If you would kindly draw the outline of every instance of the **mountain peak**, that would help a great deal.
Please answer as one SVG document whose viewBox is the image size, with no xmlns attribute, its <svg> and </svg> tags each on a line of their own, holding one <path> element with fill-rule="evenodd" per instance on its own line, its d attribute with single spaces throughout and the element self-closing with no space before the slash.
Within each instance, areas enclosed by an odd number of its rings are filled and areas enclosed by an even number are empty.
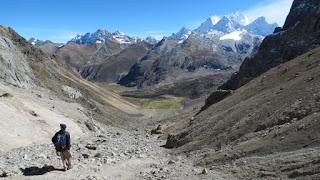
<svg viewBox="0 0 320 180">
<path fill-rule="evenodd" d="M 105 29 L 98 29 L 97 31 L 92 34 L 95 36 L 99 36 L 100 38 L 109 36 L 111 34 Z"/>
<path fill-rule="evenodd" d="M 270 24 L 267 22 L 265 17 L 261 16 L 246 26 L 245 27 L 246 30 L 250 33 L 259 35 L 264 36 L 266 36 L 272 33 L 277 26 L 278 28 L 278 24 L 276 23 Z"/>
<path fill-rule="evenodd" d="M 179 41 L 180 42 L 182 42 L 188 38 L 192 31 L 191 30 L 184 27 L 182 28 L 176 33 L 172 34 L 172 37 Z"/>
<path fill-rule="evenodd" d="M 150 44 L 155 44 L 159 42 L 153 37 L 149 36 L 145 38 L 144 41 Z"/>
<path fill-rule="evenodd" d="M 221 18 L 215 15 L 210 17 L 206 20 L 209 21 L 211 21 L 212 25 L 215 25 L 220 19 Z"/>
<path fill-rule="evenodd" d="M 245 30 L 254 35 L 266 36 L 267 35 L 271 34 L 278 25 L 276 23 L 270 24 L 267 22 L 266 18 L 262 16 L 250 23 L 247 16 L 240 12 L 236 12 L 231 14 L 223 16 L 221 19 L 217 16 L 214 16 L 210 17 L 204 22 L 196 29 L 193 31 L 202 34 L 208 34 L 213 33 L 214 35 L 218 31 L 222 33 L 227 34 L 231 33 L 235 31 L 241 31 Z"/>
<path fill-rule="evenodd" d="M 90 44 L 88 45 L 95 44 L 101 44 L 105 43 L 108 39 L 115 41 L 121 44 L 130 44 L 135 43 L 137 42 L 137 38 L 133 37 L 130 37 L 126 35 L 122 32 L 118 31 L 111 33 L 105 29 L 99 29 L 93 33 L 89 33 L 89 32 L 83 35 L 78 35 L 70 41 L 68 41 L 73 43 L 80 44 Z"/>
<path fill-rule="evenodd" d="M 211 31 L 215 24 L 216 25 L 220 20 L 221 19 L 217 16 L 212 16 L 210 17 L 198 27 L 195 31 L 198 33 L 207 33 Z"/>
<path fill-rule="evenodd" d="M 240 12 L 236 12 L 234 13 L 233 13 L 227 16 L 227 18 L 234 22 L 235 22 L 241 25 L 247 25 L 249 22 L 248 17 Z"/>
<path fill-rule="evenodd" d="M 263 16 L 259 16 L 261 17 L 258 17 L 255 21 L 267 22 L 266 18 Z"/>
<path fill-rule="evenodd" d="M 125 33 L 121 32 L 118 30 L 112 33 L 114 35 L 125 36 Z"/>
</svg>

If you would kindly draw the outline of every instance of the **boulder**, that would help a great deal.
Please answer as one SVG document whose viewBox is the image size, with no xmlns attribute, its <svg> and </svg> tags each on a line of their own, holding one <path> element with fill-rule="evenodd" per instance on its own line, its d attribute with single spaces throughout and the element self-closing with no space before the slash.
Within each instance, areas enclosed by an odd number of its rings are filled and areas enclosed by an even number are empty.
<svg viewBox="0 0 320 180">
<path fill-rule="evenodd" d="M 163 134 L 162 127 L 162 125 L 158 125 L 156 129 L 152 129 L 151 132 L 152 136 L 154 134 Z"/>
</svg>

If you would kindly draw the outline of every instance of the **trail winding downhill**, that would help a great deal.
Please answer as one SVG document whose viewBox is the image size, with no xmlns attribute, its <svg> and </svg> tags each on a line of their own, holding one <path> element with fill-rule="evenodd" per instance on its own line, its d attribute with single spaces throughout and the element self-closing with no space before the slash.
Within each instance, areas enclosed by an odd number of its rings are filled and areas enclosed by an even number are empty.
<svg viewBox="0 0 320 180">
<path fill-rule="evenodd" d="M 53 145 L 49 144 L 43 144 L 13 149 L 10 151 L 0 153 L 0 170 L 5 171 L 10 179 L 97 179 L 101 180 L 106 179 L 233 179 L 214 170 L 209 170 L 207 174 L 201 174 L 203 168 L 194 166 L 191 158 L 185 155 L 172 155 L 169 150 L 159 147 L 165 143 L 163 140 L 159 140 L 157 136 L 152 136 L 148 133 L 142 130 L 128 131 L 101 125 L 98 132 L 93 133 L 89 136 L 75 140 L 72 144 L 73 164 L 73 168 L 66 172 L 62 171 L 62 164 L 59 158 L 55 153 Z"/>
</svg>

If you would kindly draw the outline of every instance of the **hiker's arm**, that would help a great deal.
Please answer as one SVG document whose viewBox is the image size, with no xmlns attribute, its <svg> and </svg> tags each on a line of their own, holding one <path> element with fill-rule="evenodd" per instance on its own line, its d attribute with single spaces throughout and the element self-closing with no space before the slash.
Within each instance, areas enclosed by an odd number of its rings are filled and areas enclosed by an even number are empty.
<svg viewBox="0 0 320 180">
<path fill-rule="evenodd" d="M 68 132 L 66 135 L 66 147 L 69 151 L 70 150 L 71 144 L 70 139 L 70 135 Z"/>
<path fill-rule="evenodd" d="M 57 132 L 52 138 L 52 143 L 55 144 L 56 144 L 56 140 Z"/>
</svg>

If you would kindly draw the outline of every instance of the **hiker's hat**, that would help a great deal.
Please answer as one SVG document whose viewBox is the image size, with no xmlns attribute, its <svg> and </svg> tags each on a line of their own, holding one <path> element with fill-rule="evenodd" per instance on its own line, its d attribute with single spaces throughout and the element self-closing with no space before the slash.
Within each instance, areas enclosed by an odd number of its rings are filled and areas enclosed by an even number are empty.
<svg viewBox="0 0 320 180">
<path fill-rule="evenodd" d="M 60 126 L 61 129 L 66 129 L 67 125 L 66 127 L 66 124 L 61 123 Z"/>
</svg>

